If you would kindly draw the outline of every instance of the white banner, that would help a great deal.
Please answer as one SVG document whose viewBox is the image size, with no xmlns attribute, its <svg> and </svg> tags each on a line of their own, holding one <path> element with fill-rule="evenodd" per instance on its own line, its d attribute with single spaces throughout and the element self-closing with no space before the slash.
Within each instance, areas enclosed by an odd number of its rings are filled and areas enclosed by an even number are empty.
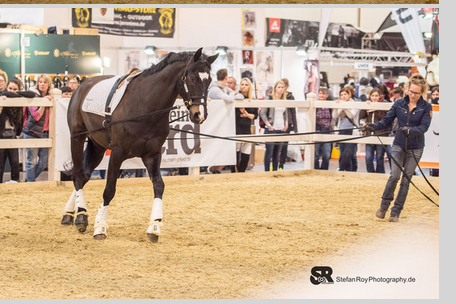
<svg viewBox="0 0 456 304">
<path fill-rule="evenodd" d="M 171 130 L 168 139 L 163 146 L 163 150 L 161 168 L 191 167 L 221 165 L 234 165 L 236 161 L 236 145 L 234 141 L 218 139 L 212 139 L 202 136 Z M 235 131 L 234 104 L 227 104 L 221 100 L 213 100 L 208 102 L 208 116 L 206 121 L 200 125 L 195 125 L 187 118 L 175 122 L 170 125 L 171 128 L 193 132 L 208 134 L 223 137 L 235 136 Z M 56 170 L 61 171 L 65 171 L 64 164 L 71 161 L 70 138 L 69 129 L 67 123 L 67 110 L 69 99 L 58 99 L 56 103 L 56 124 L 58 127 L 56 131 Z M 121 169 L 135 169 L 144 168 L 141 158 L 134 158 L 125 161 L 122 165 Z M 170 113 L 170 120 L 180 117 L 188 112 L 183 107 L 181 111 L 175 110 Z M 100 164 L 96 169 L 98 170 L 107 168 L 109 160 L 109 155 L 106 155 Z"/>
<path fill-rule="evenodd" d="M 401 30 L 403 36 L 409 50 L 409 52 L 414 53 L 420 52 L 425 55 L 425 46 L 418 13 L 416 8 L 392 8 L 392 14 Z M 417 56 L 413 59 L 417 63 L 427 63 L 426 57 L 420 58 Z M 426 76 L 426 71 L 424 66 L 417 66 L 418 69 L 421 75 Z"/>
<path fill-rule="evenodd" d="M 422 157 L 420 161 L 420 166 L 425 167 L 434 167 L 439 165 L 439 105 L 433 105 L 433 115 L 430 126 L 428 130 L 425 134 L 425 148 Z"/>
<path fill-rule="evenodd" d="M 322 47 L 324 38 L 327 32 L 328 27 L 329 25 L 330 17 L 332 12 L 332 8 L 321 8 L 320 24 L 319 31 L 319 36 L 318 47 Z"/>
</svg>

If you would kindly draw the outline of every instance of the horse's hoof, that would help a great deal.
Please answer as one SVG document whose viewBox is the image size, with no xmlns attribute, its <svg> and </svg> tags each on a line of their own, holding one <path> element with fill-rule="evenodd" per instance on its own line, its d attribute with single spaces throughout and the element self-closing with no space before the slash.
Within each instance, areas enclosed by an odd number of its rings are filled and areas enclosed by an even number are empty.
<svg viewBox="0 0 456 304">
<path fill-rule="evenodd" d="M 148 235 L 149 240 L 153 243 L 157 243 L 159 238 L 159 235 L 153 234 L 148 233 L 147 235 Z"/>
<path fill-rule="evenodd" d="M 63 215 L 61 222 L 62 225 L 73 225 L 74 223 L 74 212 L 67 212 L 67 213 Z"/>
<path fill-rule="evenodd" d="M 87 213 L 83 212 L 79 212 L 76 217 L 74 224 L 79 232 L 81 233 L 85 232 L 88 225 L 88 218 Z"/>
<path fill-rule="evenodd" d="M 94 240 L 103 240 L 107 239 L 107 235 L 103 234 L 98 234 L 93 236 L 94 238 Z"/>
</svg>

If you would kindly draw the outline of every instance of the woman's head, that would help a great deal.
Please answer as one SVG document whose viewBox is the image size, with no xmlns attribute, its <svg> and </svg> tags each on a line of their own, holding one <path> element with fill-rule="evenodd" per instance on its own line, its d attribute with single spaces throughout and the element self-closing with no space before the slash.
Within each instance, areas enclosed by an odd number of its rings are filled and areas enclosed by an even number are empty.
<svg viewBox="0 0 456 304">
<path fill-rule="evenodd" d="M 435 86 L 437 87 L 433 87 L 433 89 L 431 91 L 431 97 L 434 101 L 435 98 L 439 98 L 439 86 Z"/>
<path fill-rule="evenodd" d="M 250 99 L 254 98 L 253 97 L 253 87 L 251 81 L 247 78 L 242 78 L 239 85 L 239 89 L 242 94 Z"/>
<path fill-rule="evenodd" d="M 369 100 L 372 102 L 379 102 L 381 95 L 381 90 L 380 92 L 379 88 L 373 88 L 370 93 L 369 96 Z"/>
<path fill-rule="evenodd" d="M 7 84 L 8 80 L 8 76 L 7 76 L 6 72 L 5 72 L 0 69 L 0 90 L 2 91 L 6 89 Z"/>
<path fill-rule="evenodd" d="M 49 75 L 43 74 L 42 74 L 37 77 L 37 79 L 36 88 L 42 93 L 45 95 L 47 95 L 52 87 L 52 81 Z"/>
<path fill-rule="evenodd" d="M 276 82 L 273 89 L 273 99 L 276 100 L 286 99 L 286 94 L 285 85 L 283 81 L 280 80 Z"/>
<path fill-rule="evenodd" d="M 410 101 L 415 102 L 417 102 L 423 94 L 425 94 L 428 90 L 428 86 L 427 82 L 424 77 L 417 73 L 415 74 L 414 74 L 410 77 L 408 82 L 405 86 L 406 91 L 409 97 Z"/>
<path fill-rule="evenodd" d="M 11 79 L 8 83 L 6 87 L 6 89 L 7 91 L 15 93 L 21 90 L 22 86 L 22 84 L 20 80 L 16 79 Z"/>
<path fill-rule="evenodd" d="M 342 100 L 347 101 L 355 95 L 355 92 L 352 86 L 351 85 L 347 85 L 340 90 L 339 95 L 339 96 Z"/>
</svg>

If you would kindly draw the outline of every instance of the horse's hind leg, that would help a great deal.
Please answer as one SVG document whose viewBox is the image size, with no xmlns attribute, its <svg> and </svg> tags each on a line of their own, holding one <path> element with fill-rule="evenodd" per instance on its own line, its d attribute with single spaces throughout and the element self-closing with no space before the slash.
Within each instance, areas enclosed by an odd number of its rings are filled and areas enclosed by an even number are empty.
<svg viewBox="0 0 456 304">
<path fill-rule="evenodd" d="M 112 150 L 109 163 L 107 175 L 107 181 L 105 189 L 103 195 L 103 204 L 99 208 L 97 215 L 95 219 L 94 230 L 94 240 L 102 240 L 107 238 L 107 220 L 109 205 L 115 195 L 117 179 L 120 169 L 122 163 L 125 159 L 125 155 L 123 149 L 120 147 L 114 147 Z"/>
<path fill-rule="evenodd" d="M 88 223 L 87 208 L 82 189 L 90 178 L 92 172 L 96 168 L 103 158 L 106 149 L 89 139 L 85 150 L 82 153 L 81 142 L 82 140 L 82 147 L 84 146 L 85 139 L 78 139 L 72 140 L 72 149 L 73 163 L 74 167 L 72 172 L 73 176 L 73 181 L 75 188 L 72 193 L 70 198 L 65 206 L 63 219 L 61 223 L 64 225 L 73 225 L 73 218 L 77 217 L 74 223 L 79 232 L 85 232 Z M 76 211 L 76 216 L 74 215 Z"/>
<path fill-rule="evenodd" d="M 155 154 L 150 154 L 142 157 L 143 162 L 147 169 L 150 177 L 153 183 L 154 193 L 154 199 L 150 219 L 149 226 L 147 232 L 148 237 L 151 242 L 158 242 L 158 239 L 161 233 L 161 229 L 160 228 L 162 224 L 163 214 L 163 203 L 162 198 L 164 191 L 165 186 L 162 178 L 160 172 L 161 157 L 161 153 L 157 153 Z"/>
</svg>

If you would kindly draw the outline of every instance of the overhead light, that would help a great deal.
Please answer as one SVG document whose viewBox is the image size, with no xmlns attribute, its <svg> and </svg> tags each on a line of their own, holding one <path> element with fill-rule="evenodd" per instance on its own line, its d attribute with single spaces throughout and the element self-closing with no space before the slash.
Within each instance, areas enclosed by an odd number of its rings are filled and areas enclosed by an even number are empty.
<svg viewBox="0 0 456 304">
<path fill-rule="evenodd" d="M 308 47 L 306 46 L 298 46 L 296 50 L 296 54 L 300 56 L 307 56 Z"/>
<path fill-rule="evenodd" d="M 148 55 L 154 55 L 155 53 L 157 48 L 153 46 L 146 46 L 145 50 L 143 51 Z"/>
<path fill-rule="evenodd" d="M 227 54 L 227 51 L 228 47 L 224 46 L 217 46 L 216 50 L 214 51 L 217 53 L 221 55 L 222 55 L 222 56 Z"/>
<path fill-rule="evenodd" d="M 429 39 L 432 38 L 432 34 L 433 36 L 432 32 L 424 32 L 423 35 L 424 37 Z"/>
</svg>

